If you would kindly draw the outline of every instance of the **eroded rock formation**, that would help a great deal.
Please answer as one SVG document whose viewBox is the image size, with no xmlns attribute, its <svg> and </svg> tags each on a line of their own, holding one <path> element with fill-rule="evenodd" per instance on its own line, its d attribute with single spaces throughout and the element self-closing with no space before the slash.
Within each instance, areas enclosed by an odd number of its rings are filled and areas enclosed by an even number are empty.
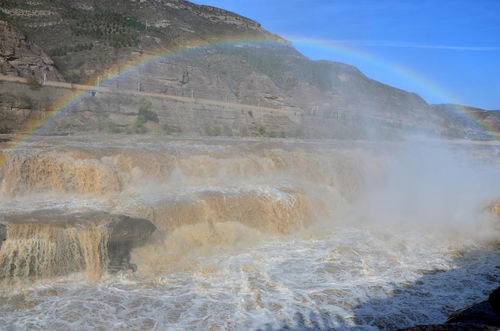
<svg viewBox="0 0 500 331">
<path fill-rule="evenodd" d="M 8 282 L 40 279 L 70 274 L 70 273 L 84 271 L 89 279 L 98 279 L 105 271 L 114 272 L 121 270 L 136 269 L 130 263 L 130 252 L 134 248 L 145 244 L 156 228 L 152 223 L 144 219 L 93 211 L 77 213 L 70 213 L 60 210 L 41 210 L 22 214 L 6 215 L 0 216 L 0 239 L 4 239 L 0 248 L 0 279 Z"/>
<path fill-rule="evenodd" d="M 40 82 L 44 79 L 55 81 L 61 81 L 65 80 L 55 67 L 51 58 L 37 45 L 28 39 L 26 35 L 7 22 L 0 20 L 0 74 L 28 78 L 33 78 Z"/>
</svg>

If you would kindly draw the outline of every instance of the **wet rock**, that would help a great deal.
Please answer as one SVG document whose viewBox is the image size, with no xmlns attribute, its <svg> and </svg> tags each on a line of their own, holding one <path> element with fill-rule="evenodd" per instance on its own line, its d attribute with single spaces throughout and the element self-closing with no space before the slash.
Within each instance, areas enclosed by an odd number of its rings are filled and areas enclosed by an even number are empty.
<svg viewBox="0 0 500 331">
<path fill-rule="evenodd" d="M 495 310 L 498 311 L 498 293 L 499 289 L 498 288 L 490 295 L 490 299 L 482 302 L 460 311 L 453 313 L 448 319 L 445 323 L 464 323 L 483 324 L 491 326 L 500 327 L 500 315 L 496 312 L 494 310 L 492 303 L 495 304 Z M 492 296 L 494 298 L 491 300 Z"/>
<path fill-rule="evenodd" d="M 493 312 L 497 314 L 498 315 L 500 315 L 500 287 L 499 287 L 491 293 L 488 300 L 492 308 Z"/>
<path fill-rule="evenodd" d="M 6 240 L 7 236 L 7 229 L 6 225 L 2 224 L 0 224 L 0 250 L 4 241 Z"/>
<path fill-rule="evenodd" d="M 453 313 L 444 324 L 430 325 L 424 325 L 405 329 L 403 330 L 422 331 L 427 331 L 448 330 L 452 331 L 465 330 L 499 330 L 500 326 L 499 302 L 500 300 L 500 287 L 491 293 L 488 300 L 481 302 L 470 307 Z"/>
<path fill-rule="evenodd" d="M 470 331 L 475 330 L 480 331 L 478 330 L 491 331 L 497 331 L 498 328 L 490 326 L 479 324 L 454 323 L 453 323 L 448 324 L 426 325 L 403 329 L 409 331 Z"/>
<path fill-rule="evenodd" d="M 89 211 L 77 213 L 70 213 L 60 210 L 44 210 L 22 214 L 0 215 L 0 239 L 3 244 L 0 249 L 0 279 L 16 279 L 20 280 L 46 278 L 63 275 L 84 270 L 89 278 L 98 279 L 104 271 L 115 272 L 122 270 L 128 270 L 135 271 L 135 266 L 130 263 L 130 254 L 133 248 L 146 244 L 156 228 L 149 220 L 95 211 Z"/>
<path fill-rule="evenodd" d="M 138 219 L 120 215 L 113 215 L 110 222 L 106 225 L 109 232 L 108 247 L 109 264 L 108 269 L 110 272 L 114 272 L 124 270 L 136 271 L 137 267 L 130 263 L 130 253 L 133 248 L 144 245 L 149 239 L 151 235 L 156 229 L 156 228 L 151 222 L 144 219 Z"/>
</svg>

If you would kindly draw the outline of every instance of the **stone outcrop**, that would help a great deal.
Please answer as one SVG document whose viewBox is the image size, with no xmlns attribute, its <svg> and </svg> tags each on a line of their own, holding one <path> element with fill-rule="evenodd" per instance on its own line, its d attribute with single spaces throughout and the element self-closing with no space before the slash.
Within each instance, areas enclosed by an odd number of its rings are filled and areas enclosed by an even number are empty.
<svg viewBox="0 0 500 331">
<path fill-rule="evenodd" d="M 142 246 L 147 243 L 156 228 L 151 222 L 144 219 L 133 218 L 122 215 L 114 215 L 110 218 L 110 222 L 106 224 L 109 238 L 108 241 L 108 254 L 109 260 L 108 271 L 113 272 L 125 269 L 130 269 L 135 271 L 136 267 L 130 263 L 130 254 L 132 250 L 137 247 Z"/>
<path fill-rule="evenodd" d="M 482 302 L 460 311 L 456 312 L 449 317 L 446 323 L 457 323 L 480 324 L 491 326 L 495 327 L 500 328 L 500 287 L 494 291 L 490 294 L 488 300 Z"/>
<path fill-rule="evenodd" d="M 58 81 L 63 81 L 63 77 L 55 67 L 51 58 L 38 46 L 27 38 L 28 37 L 6 21 L 0 21 L 0 74 L 27 78 L 34 77 L 37 81 L 42 82 L 45 76 L 46 80 Z"/>
<path fill-rule="evenodd" d="M 92 279 L 97 279 L 105 272 L 115 272 L 121 270 L 135 270 L 135 266 L 130 263 L 130 254 L 131 250 L 146 243 L 156 228 L 150 221 L 143 219 L 94 211 L 75 213 L 70 213 L 60 210 L 42 210 L 23 214 L 0 215 L 0 239 L 2 239 L 0 250 L 0 279 L 7 281 L 20 281 L 54 277 L 68 274 L 74 272 L 85 271 L 88 277 Z"/>
<path fill-rule="evenodd" d="M 3 243 L 7 238 L 7 226 L 5 224 L 1 224 L 0 222 L 0 248 Z"/>
</svg>

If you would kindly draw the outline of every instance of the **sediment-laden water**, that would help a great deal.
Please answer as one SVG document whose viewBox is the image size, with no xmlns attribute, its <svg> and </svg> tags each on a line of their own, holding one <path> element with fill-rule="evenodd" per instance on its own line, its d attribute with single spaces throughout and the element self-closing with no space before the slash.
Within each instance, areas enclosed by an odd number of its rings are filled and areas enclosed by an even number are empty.
<svg viewBox="0 0 500 331">
<path fill-rule="evenodd" d="M 115 329 L 262 329 L 393 328 L 443 321 L 450 312 L 480 300 L 499 283 L 498 218 L 491 209 L 500 199 L 498 146 L 419 141 L 397 143 L 269 141 L 220 139 L 167 140 L 159 137 L 42 137 L 5 150 L 0 175 L 0 210 L 6 238 L 0 249 L 0 324 L 6 329 Z M 129 264 L 116 273 L 107 264 L 112 257 L 106 248 L 117 233 L 111 233 L 107 214 L 125 215 L 151 221 L 157 229 L 146 244 L 130 246 Z M 55 220 L 53 215 L 78 213 L 79 221 Z M 97 215 L 87 222 L 86 215 Z"/>
</svg>

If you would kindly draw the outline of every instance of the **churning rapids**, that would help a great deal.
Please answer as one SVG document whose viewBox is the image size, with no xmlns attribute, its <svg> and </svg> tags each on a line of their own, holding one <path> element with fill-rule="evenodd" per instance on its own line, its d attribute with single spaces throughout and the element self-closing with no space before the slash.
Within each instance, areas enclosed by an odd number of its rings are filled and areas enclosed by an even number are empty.
<svg viewBox="0 0 500 331">
<path fill-rule="evenodd" d="M 267 141 L 244 139 L 172 139 L 149 137 L 114 136 L 110 137 L 38 137 L 19 146 L 4 146 L 0 176 L 0 213 L 5 235 L 0 251 L 0 326 L 5 329 L 190 329 L 357 329 L 394 328 L 442 322 L 450 312 L 483 299 L 500 282 L 499 228 L 495 205 L 500 202 L 500 152 L 496 145 L 428 141 L 386 142 L 308 142 L 285 140 Z M 111 272 L 109 247 L 115 222 L 132 222 L 149 220 L 156 228 L 147 241 L 123 255 L 130 263 Z M 80 221 L 60 221 L 62 216 L 79 215 Z M 126 215 L 105 224 L 102 220 L 110 215 Z M 97 221 L 85 225 L 86 215 Z"/>
</svg>

